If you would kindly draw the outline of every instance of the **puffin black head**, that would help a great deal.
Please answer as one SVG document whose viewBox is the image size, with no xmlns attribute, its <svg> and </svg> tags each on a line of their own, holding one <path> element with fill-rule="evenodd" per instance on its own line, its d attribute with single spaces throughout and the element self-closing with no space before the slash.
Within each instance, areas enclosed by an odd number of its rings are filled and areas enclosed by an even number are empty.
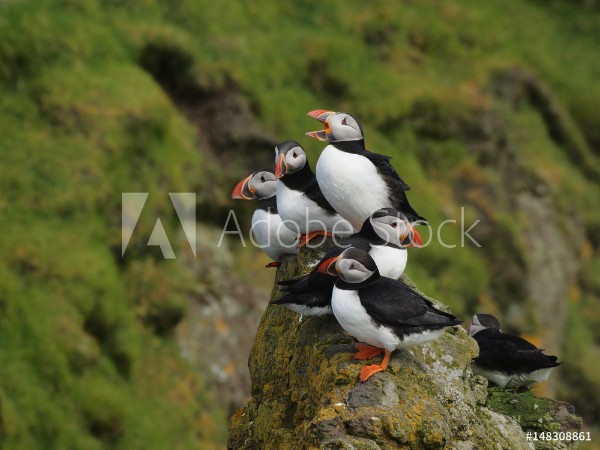
<svg viewBox="0 0 600 450">
<path fill-rule="evenodd" d="M 287 174 L 296 172 L 302 169 L 307 164 L 307 158 L 304 150 L 298 142 L 289 140 L 291 141 L 285 141 L 277 145 L 275 148 L 276 158 L 275 156 L 276 170 L 275 174 L 277 178 L 280 178 Z"/>
<path fill-rule="evenodd" d="M 373 276 L 379 274 L 377 266 L 374 260 L 366 251 L 352 247 L 347 249 L 338 256 L 325 261 L 319 266 L 318 271 L 329 275 L 338 276 L 344 281 L 351 283 L 360 283 L 365 281 Z"/>
<path fill-rule="evenodd" d="M 478 332 L 488 328 L 494 328 L 501 332 L 501 327 L 499 322 L 493 315 L 481 313 L 474 315 L 470 324 L 467 329 L 470 335 L 472 336 Z"/>
<path fill-rule="evenodd" d="M 374 211 L 363 225 L 363 229 L 370 226 L 377 236 L 387 242 L 398 246 L 411 247 L 422 247 L 422 240 L 419 234 L 409 221 L 405 215 L 399 211 L 393 208 L 384 208 Z"/>
<path fill-rule="evenodd" d="M 245 200 L 270 198 L 276 194 L 276 185 L 277 179 L 273 173 L 267 169 L 262 169 L 255 172 L 239 182 L 234 189 L 231 195 L 232 199 L 243 199 Z"/>
<path fill-rule="evenodd" d="M 336 112 L 324 110 L 315 110 L 308 113 L 308 115 L 324 123 L 324 130 L 307 132 L 306 135 L 319 140 L 332 142 L 353 141 L 364 140 L 363 128 L 359 121 L 349 114 L 342 112 Z"/>
</svg>

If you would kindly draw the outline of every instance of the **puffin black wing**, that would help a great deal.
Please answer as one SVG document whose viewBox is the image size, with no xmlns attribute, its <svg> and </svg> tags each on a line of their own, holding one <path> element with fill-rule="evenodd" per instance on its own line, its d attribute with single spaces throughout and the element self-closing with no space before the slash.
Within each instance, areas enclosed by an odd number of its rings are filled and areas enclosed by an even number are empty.
<svg viewBox="0 0 600 450">
<path fill-rule="evenodd" d="M 462 322 L 451 314 L 436 309 L 432 303 L 414 290 L 400 281 L 388 279 L 383 277 L 376 281 L 358 290 L 361 303 L 369 315 L 377 322 L 394 328 L 398 327 L 409 328 L 437 329 L 460 324 Z"/>
<path fill-rule="evenodd" d="M 295 284 L 305 279 L 310 276 L 310 272 L 302 275 L 277 282 L 278 285 L 283 286 L 290 286 Z"/>
<path fill-rule="evenodd" d="M 479 356 L 473 360 L 480 367 L 489 370 L 502 372 L 507 374 L 530 373 L 536 370 L 558 366 L 557 357 L 544 354 L 542 350 L 520 337 L 504 333 L 492 328 L 488 328 L 477 333 L 472 337 L 477 341 L 480 351 Z"/>
<path fill-rule="evenodd" d="M 319 186 L 315 176 L 307 162 L 301 170 L 285 175 L 281 180 L 289 189 L 301 192 L 308 198 L 314 202 L 325 211 L 332 215 L 338 214 L 324 196 Z"/>
<path fill-rule="evenodd" d="M 284 292 L 293 293 L 302 293 L 326 290 L 331 293 L 337 278 L 332 276 L 315 271 L 300 279 L 294 283 L 281 288 Z"/>
<path fill-rule="evenodd" d="M 307 185 L 305 188 L 304 193 L 307 197 L 318 205 L 324 210 L 333 215 L 337 215 L 337 213 L 331 205 L 324 196 L 317 182 L 316 178 L 313 178 Z"/>
<path fill-rule="evenodd" d="M 405 214 L 410 222 L 420 221 L 427 222 L 425 218 L 419 215 L 410 204 L 405 193 L 410 188 L 400 177 L 390 162 L 391 157 L 364 150 L 358 154 L 368 159 L 376 168 L 380 176 L 384 180 L 390 191 L 390 197 L 395 203 L 393 207 Z"/>
<path fill-rule="evenodd" d="M 282 305 L 300 305 L 309 308 L 323 308 L 331 306 L 331 290 L 314 291 L 299 293 L 288 293 L 279 299 L 274 301 L 273 304 Z"/>
<path fill-rule="evenodd" d="M 416 222 L 420 222 L 424 224 L 428 223 L 427 219 L 417 213 L 417 212 L 410 204 L 406 195 L 404 191 L 392 188 L 391 189 L 391 195 L 394 200 L 395 198 L 395 203 L 394 207 L 398 210 L 405 214 L 407 218 L 411 223 Z"/>
<path fill-rule="evenodd" d="M 385 178 L 390 178 L 396 181 L 399 185 L 402 191 L 406 191 L 410 190 L 410 186 L 403 181 L 398 174 L 394 168 L 390 163 L 391 157 L 366 150 L 359 153 L 362 156 L 370 160 L 377 169 L 378 173 Z"/>
</svg>

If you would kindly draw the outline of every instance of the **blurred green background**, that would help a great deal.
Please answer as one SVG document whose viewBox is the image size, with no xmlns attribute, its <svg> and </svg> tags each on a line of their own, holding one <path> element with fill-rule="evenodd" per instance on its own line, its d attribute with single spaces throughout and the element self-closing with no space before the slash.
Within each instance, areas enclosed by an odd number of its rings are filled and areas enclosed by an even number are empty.
<svg viewBox="0 0 600 450">
<path fill-rule="evenodd" d="M 246 359 L 274 277 L 261 253 L 230 236 L 216 248 L 229 210 L 234 207 L 245 231 L 253 206 L 229 201 L 230 190 L 244 175 L 273 163 L 273 146 L 282 139 L 296 139 L 305 146 L 313 166 L 323 145 L 303 136 L 320 125 L 304 113 L 321 108 L 353 113 L 364 124 L 368 149 L 393 156 L 394 165 L 411 187 L 410 202 L 435 228 L 445 220 L 460 220 L 443 228 L 442 240 L 459 246 L 450 250 L 435 242 L 411 253 L 407 272 L 424 292 L 448 304 L 466 321 L 474 311 L 499 314 L 507 331 L 523 334 L 564 361 L 551 380 L 535 392 L 573 403 L 600 444 L 600 114 L 600 2 L 595 0 L 381 1 L 216 2 L 187 0 L 2 0 L 0 8 L 0 448 L 94 449 L 99 448 L 225 448 L 227 417 L 249 397 Z M 167 193 L 198 192 L 198 256 L 193 257 Z M 121 258 L 121 193 L 149 191 L 150 195 L 125 256 Z M 159 216 L 178 254 L 176 260 L 164 260 L 159 250 L 145 245 Z M 460 244 L 462 207 L 467 228 L 479 220 L 471 234 L 482 245 Z"/>
</svg>

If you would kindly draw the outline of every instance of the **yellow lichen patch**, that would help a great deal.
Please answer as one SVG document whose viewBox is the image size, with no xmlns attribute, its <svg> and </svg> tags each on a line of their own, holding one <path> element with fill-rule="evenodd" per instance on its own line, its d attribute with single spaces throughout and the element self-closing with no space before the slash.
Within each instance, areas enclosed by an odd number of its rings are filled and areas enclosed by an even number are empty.
<svg viewBox="0 0 600 450">
<path fill-rule="evenodd" d="M 226 335 L 229 331 L 229 326 L 224 322 L 222 318 L 218 318 L 215 322 L 215 327 L 218 333 L 222 335 Z"/>
<path fill-rule="evenodd" d="M 576 304 L 580 302 L 581 298 L 581 289 L 579 285 L 575 284 L 573 284 L 570 288 L 568 294 L 568 298 L 571 303 L 575 303 Z"/>
<path fill-rule="evenodd" d="M 581 251 L 581 258 L 585 261 L 589 260 L 594 254 L 594 247 L 592 243 L 589 239 L 585 239 L 583 243 Z"/>
</svg>

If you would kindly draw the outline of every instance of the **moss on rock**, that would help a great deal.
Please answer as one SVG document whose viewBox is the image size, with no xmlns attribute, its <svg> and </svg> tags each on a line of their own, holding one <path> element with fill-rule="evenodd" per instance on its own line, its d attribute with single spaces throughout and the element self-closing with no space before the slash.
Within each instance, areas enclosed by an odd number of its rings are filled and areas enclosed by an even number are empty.
<svg viewBox="0 0 600 450">
<path fill-rule="evenodd" d="M 524 430 L 534 432 L 579 432 L 582 427 L 582 419 L 575 415 L 575 411 L 572 405 L 566 403 L 545 398 L 536 397 L 531 391 L 519 392 L 497 388 L 489 388 L 486 403 L 487 407 L 497 412 L 513 418 L 519 423 Z M 566 441 L 540 441 L 536 443 L 536 448 L 544 449 L 563 448 L 574 448 L 574 442 L 565 440 Z"/>
<path fill-rule="evenodd" d="M 395 351 L 387 372 L 377 374 L 365 383 L 358 382 L 358 374 L 363 363 L 353 359 L 354 340 L 341 329 L 333 316 L 303 318 L 285 308 L 270 304 L 263 316 L 249 362 L 252 385 L 252 398 L 230 421 L 229 447 L 234 449 L 271 448 L 358 448 L 362 449 L 423 448 L 487 449 L 494 448 L 531 449 L 518 417 L 498 408 L 487 408 L 487 383 L 485 379 L 473 375 L 469 367 L 478 350 L 475 341 L 461 328 L 448 329 L 439 340 L 414 349 Z M 277 281 L 304 273 L 315 265 L 323 251 L 303 249 L 297 259 L 286 260 L 278 270 Z M 555 402 L 543 399 L 549 407 L 541 410 L 540 418 L 560 411 Z M 282 295 L 275 285 L 271 301 Z M 528 414 L 535 411 L 528 407 Z M 441 308 L 447 308 L 433 300 Z"/>
</svg>

